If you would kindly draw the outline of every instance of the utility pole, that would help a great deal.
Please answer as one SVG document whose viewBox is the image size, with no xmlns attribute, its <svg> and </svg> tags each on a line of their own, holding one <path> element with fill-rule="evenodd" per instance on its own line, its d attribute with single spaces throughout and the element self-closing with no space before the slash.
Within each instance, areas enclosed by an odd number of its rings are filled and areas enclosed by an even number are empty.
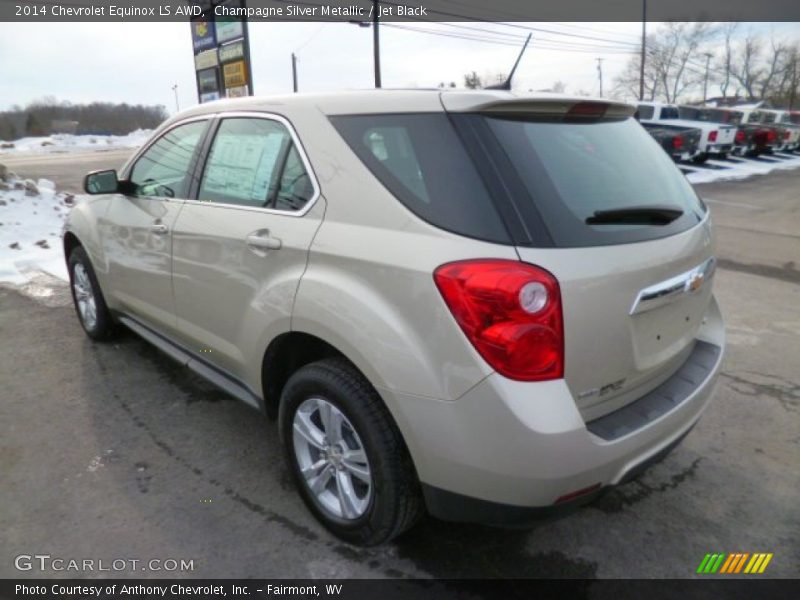
<svg viewBox="0 0 800 600">
<path fill-rule="evenodd" d="M 597 62 L 597 66 L 599 81 L 599 95 L 602 99 L 603 95 L 603 80 L 602 67 L 602 63 L 604 59 L 600 57 L 596 58 Z"/>
<path fill-rule="evenodd" d="M 644 101 L 644 79 L 646 56 L 646 39 L 647 5 L 647 0 L 643 0 L 642 36 L 641 43 L 640 77 L 639 101 Z"/>
<path fill-rule="evenodd" d="M 176 106 L 176 112 L 180 112 L 180 110 L 178 96 L 177 90 L 179 85 L 175 84 L 172 87 L 173 93 L 174 91 Z"/>
<path fill-rule="evenodd" d="M 295 53 L 291 54 L 292 67 L 293 85 L 293 89 L 294 93 L 298 93 L 298 89 L 297 68 L 296 63 L 297 61 Z"/>
<path fill-rule="evenodd" d="M 379 18 L 378 14 L 380 9 L 378 0 L 373 0 L 373 42 L 374 64 L 374 76 L 375 88 L 381 88 L 380 48 L 379 39 Z"/>
<path fill-rule="evenodd" d="M 709 76 L 709 68 L 710 60 L 712 57 L 712 53 L 705 53 L 706 59 L 705 75 L 704 79 L 703 96 L 703 103 L 705 104 L 707 97 L 707 87 Z"/>
</svg>

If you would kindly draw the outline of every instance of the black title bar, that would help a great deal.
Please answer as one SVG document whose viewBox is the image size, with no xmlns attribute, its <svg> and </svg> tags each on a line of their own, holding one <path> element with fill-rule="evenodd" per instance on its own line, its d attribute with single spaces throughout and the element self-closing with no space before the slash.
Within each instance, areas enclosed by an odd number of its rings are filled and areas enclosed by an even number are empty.
<svg viewBox="0 0 800 600">
<path fill-rule="evenodd" d="M 474 21 L 493 22 L 572 21 L 642 21 L 643 0 L 381 0 L 377 2 L 370 0 L 249 0 L 243 13 L 235 0 L 134 0 L 0 0 L 0 22 L 147 22 L 182 21 L 205 10 L 213 10 L 217 17 L 245 17 L 249 22 L 326 21 L 331 22 L 370 21 L 377 6 L 379 20 L 398 22 Z M 647 0 L 647 21 L 800 21 L 800 0 Z"/>
</svg>

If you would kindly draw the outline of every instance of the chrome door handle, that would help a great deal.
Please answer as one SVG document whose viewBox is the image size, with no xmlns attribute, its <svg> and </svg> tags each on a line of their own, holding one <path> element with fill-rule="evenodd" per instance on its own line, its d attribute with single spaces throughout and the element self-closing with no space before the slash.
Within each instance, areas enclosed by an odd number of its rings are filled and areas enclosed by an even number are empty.
<svg viewBox="0 0 800 600">
<path fill-rule="evenodd" d="M 169 229 L 165 224 L 161 223 L 156 223 L 151 226 L 151 232 L 158 235 L 162 235 L 168 233 Z"/>
<path fill-rule="evenodd" d="M 282 244 L 281 240 L 273 237 L 257 235 L 258 234 L 252 234 L 247 236 L 246 240 L 248 245 L 256 248 L 276 250 L 281 248 Z"/>
</svg>

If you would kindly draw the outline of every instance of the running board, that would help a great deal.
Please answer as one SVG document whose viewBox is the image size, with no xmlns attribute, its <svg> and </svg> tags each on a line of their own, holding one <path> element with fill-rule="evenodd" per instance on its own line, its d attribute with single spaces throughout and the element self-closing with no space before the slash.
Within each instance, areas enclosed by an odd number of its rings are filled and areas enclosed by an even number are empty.
<svg viewBox="0 0 800 600">
<path fill-rule="evenodd" d="M 125 315 L 119 315 L 118 320 L 132 331 L 182 365 L 190 369 L 216 387 L 247 404 L 263 412 L 263 405 L 260 399 L 244 384 L 240 382 L 234 377 L 208 364 L 201 359 L 174 342 L 152 330 L 138 321 Z"/>
</svg>

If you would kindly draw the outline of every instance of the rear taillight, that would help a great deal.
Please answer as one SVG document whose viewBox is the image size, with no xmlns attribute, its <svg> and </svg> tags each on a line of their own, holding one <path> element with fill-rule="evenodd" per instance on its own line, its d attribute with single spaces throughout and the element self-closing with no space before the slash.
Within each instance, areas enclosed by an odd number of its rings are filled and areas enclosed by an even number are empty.
<svg viewBox="0 0 800 600">
<path fill-rule="evenodd" d="M 481 259 L 455 262 L 440 266 L 434 273 L 434 280 L 448 307 L 471 343 L 493 369 L 512 380 L 538 381 L 562 378 L 564 369 L 564 348 L 562 310 L 559 286 L 554 276 L 541 268 L 521 262 L 497 259 Z"/>
<path fill-rule="evenodd" d="M 768 142 L 772 142 L 776 141 L 777 135 L 776 137 L 776 132 L 774 129 L 771 129 L 767 130 L 767 140 Z"/>
<path fill-rule="evenodd" d="M 745 134 L 743 130 L 737 130 L 736 134 L 735 135 L 735 142 L 738 143 L 743 143 L 745 140 Z"/>
<path fill-rule="evenodd" d="M 606 102 L 583 101 L 575 104 L 567 111 L 566 116 L 568 118 L 585 118 L 598 119 L 603 117 L 610 106 Z"/>
<path fill-rule="evenodd" d="M 673 137 L 672 144 L 674 149 L 677 150 L 681 149 L 683 145 L 683 137 L 680 135 L 676 135 Z"/>
<path fill-rule="evenodd" d="M 714 130 L 708 133 L 708 141 L 711 142 L 716 142 L 717 138 L 717 130 Z"/>
<path fill-rule="evenodd" d="M 791 132 L 788 130 L 787 129 L 784 133 L 784 140 L 789 140 L 791 136 Z"/>
</svg>

